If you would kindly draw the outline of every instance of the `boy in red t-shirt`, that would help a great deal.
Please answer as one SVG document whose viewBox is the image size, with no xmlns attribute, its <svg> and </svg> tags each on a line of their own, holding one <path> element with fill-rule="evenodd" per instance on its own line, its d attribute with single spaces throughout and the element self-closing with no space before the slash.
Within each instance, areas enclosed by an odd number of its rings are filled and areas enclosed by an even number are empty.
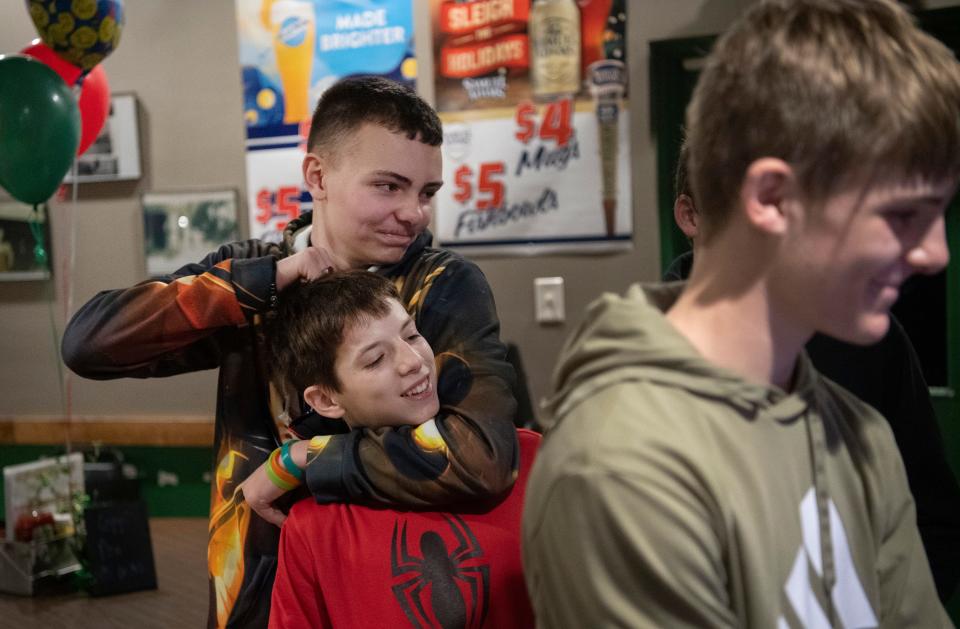
<svg viewBox="0 0 960 629">
<path fill-rule="evenodd" d="M 349 504 L 319 504 L 304 500 L 295 505 L 283 525 L 269 627 L 401 627 L 405 626 L 532 627 L 533 617 L 522 575 L 519 528 L 526 478 L 539 442 L 539 434 L 521 430 L 519 478 L 509 493 L 494 505 L 473 506 L 460 512 L 406 511 Z M 446 362 L 461 360 L 451 353 L 436 357 L 399 301 L 396 287 L 382 276 L 357 271 L 333 274 L 288 290 L 279 306 L 278 325 L 268 327 L 268 345 L 277 377 L 302 389 L 305 401 L 323 417 L 342 419 L 352 430 L 376 430 L 384 426 L 401 426 L 395 438 L 415 441 L 428 454 L 443 455 L 444 442 L 433 419 L 439 411 L 439 387 L 463 387 L 462 377 L 470 371 L 453 368 Z M 287 492 L 302 481 L 304 467 L 323 448 L 328 437 L 316 437 L 310 441 L 289 441 L 271 455 L 267 467 L 269 479 Z M 444 373 L 452 376 L 438 382 L 436 361 L 445 363 Z"/>
</svg>

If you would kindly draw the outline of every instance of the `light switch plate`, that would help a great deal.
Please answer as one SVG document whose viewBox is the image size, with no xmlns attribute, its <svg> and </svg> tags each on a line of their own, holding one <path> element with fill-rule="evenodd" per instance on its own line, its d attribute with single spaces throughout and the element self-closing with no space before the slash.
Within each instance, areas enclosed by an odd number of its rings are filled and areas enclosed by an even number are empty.
<svg viewBox="0 0 960 629">
<path fill-rule="evenodd" d="M 562 323 L 565 319 L 564 294 L 564 281 L 562 277 L 543 277 L 534 279 L 535 299 L 535 318 L 538 323 Z"/>
</svg>

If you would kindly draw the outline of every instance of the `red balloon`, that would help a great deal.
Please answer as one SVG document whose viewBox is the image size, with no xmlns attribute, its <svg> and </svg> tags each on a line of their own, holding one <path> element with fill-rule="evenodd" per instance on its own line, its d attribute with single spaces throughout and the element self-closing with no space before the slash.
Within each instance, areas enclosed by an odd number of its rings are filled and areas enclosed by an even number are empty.
<svg viewBox="0 0 960 629">
<path fill-rule="evenodd" d="M 104 125 L 110 110 L 110 91 L 106 74 L 101 65 L 97 64 L 83 79 L 78 104 L 81 117 L 81 136 L 77 153 L 79 155 L 85 152 L 96 139 Z"/>
<path fill-rule="evenodd" d="M 84 153 L 98 136 L 109 114 L 110 104 L 110 92 L 106 74 L 102 67 L 98 64 L 82 79 L 78 101 L 81 120 L 81 135 L 77 155 Z M 81 77 L 82 69 L 66 61 L 40 40 L 36 38 L 29 46 L 20 51 L 41 61 L 50 67 L 69 85 L 75 85 Z"/>
<path fill-rule="evenodd" d="M 39 39 L 34 39 L 29 46 L 23 49 L 21 53 L 28 55 L 41 61 L 53 69 L 69 85 L 74 85 L 80 77 L 82 70 L 80 67 L 74 65 L 63 59 Z"/>
</svg>

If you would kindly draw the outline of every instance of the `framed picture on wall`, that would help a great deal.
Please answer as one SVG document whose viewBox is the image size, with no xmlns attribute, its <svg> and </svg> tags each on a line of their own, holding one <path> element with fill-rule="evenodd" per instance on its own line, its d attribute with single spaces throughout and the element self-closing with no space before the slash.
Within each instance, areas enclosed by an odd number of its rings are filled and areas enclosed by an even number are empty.
<svg viewBox="0 0 960 629">
<path fill-rule="evenodd" d="M 50 236 L 45 207 L 40 207 L 38 213 L 34 213 L 32 206 L 12 200 L 0 201 L 0 281 L 44 280 L 50 277 Z M 42 252 L 36 248 L 39 243 L 42 247 Z"/>
<path fill-rule="evenodd" d="M 239 234 L 237 218 L 238 198 L 236 190 L 230 189 L 219 191 L 197 192 L 147 193 L 143 195 L 144 228 L 146 267 L 148 275 L 152 277 L 170 274 L 186 264 L 199 261 L 207 254 L 222 244 L 238 239 Z"/>
<path fill-rule="evenodd" d="M 137 102 L 133 94 L 118 94 L 111 95 L 111 104 L 109 116 L 100 134 L 87 151 L 77 157 L 75 178 L 72 169 L 65 179 L 66 183 L 102 182 L 140 179 L 141 173 Z"/>
</svg>

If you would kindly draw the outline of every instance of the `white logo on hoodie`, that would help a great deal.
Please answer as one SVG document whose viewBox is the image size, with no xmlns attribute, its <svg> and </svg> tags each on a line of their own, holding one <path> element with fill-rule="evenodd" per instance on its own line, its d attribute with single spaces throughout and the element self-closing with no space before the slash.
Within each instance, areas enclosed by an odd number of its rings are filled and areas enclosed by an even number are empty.
<svg viewBox="0 0 960 629">
<path fill-rule="evenodd" d="M 831 625 L 814 592 L 812 579 L 823 577 L 820 532 L 815 491 L 813 487 L 804 495 L 799 507 L 803 538 L 785 587 L 786 594 L 796 615 L 806 629 L 830 629 Z M 828 499 L 830 537 L 833 550 L 836 580 L 830 594 L 832 602 L 842 626 L 848 629 L 878 627 L 878 621 L 857 575 L 844 526 L 834 502 Z M 782 615 L 778 620 L 778 629 L 787 629 L 789 625 Z M 815 574 L 810 574 L 810 566 Z"/>
</svg>

